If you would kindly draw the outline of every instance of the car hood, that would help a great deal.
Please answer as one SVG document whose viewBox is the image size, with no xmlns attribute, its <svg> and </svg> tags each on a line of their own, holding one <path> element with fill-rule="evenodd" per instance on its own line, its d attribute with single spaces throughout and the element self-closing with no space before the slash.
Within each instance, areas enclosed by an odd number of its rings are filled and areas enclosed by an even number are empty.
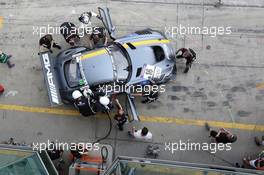
<svg viewBox="0 0 264 175">
<path fill-rule="evenodd" d="M 84 75 L 89 85 L 96 85 L 100 83 L 109 82 L 114 80 L 113 67 L 112 60 L 107 51 L 105 48 L 94 51 L 84 53 L 81 57 L 81 62 L 83 69 Z"/>
<path fill-rule="evenodd" d="M 130 49 L 127 49 L 128 52 L 130 56 L 131 60 L 132 67 L 133 69 L 130 81 L 130 83 L 134 83 L 132 82 L 139 80 L 137 79 L 141 79 L 138 74 L 138 71 L 144 67 L 142 66 L 146 64 L 153 65 L 156 63 L 155 58 L 155 56 L 152 48 L 148 46 L 144 46 L 142 47 L 138 47 L 138 48 L 134 50 Z"/>
</svg>

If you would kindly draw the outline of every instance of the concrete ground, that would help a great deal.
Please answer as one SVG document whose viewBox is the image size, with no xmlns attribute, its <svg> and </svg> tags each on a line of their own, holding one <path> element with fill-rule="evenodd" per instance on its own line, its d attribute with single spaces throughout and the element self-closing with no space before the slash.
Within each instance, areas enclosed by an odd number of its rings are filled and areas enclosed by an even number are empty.
<svg viewBox="0 0 264 175">
<path fill-rule="evenodd" d="M 15 68 L 9 70 L 6 65 L 0 65 L 0 83 L 5 86 L 6 92 L 0 98 L 1 119 L 0 126 L 0 140 L 6 140 L 10 137 L 15 137 L 17 141 L 34 142 L 47 142 L 47 140 L 57 140 L 61 142 L 91 142 L 104 135 L 108 128 L 108 121 L 100 118 L 86 118 L 76 115 L 59 115 L 39 112 L 31 109 L 40 110 L 44 107 L 49 107 L 47 92 L 45 88 L 38 54 L 38 44 L 39 36 L 33 33 L 33 26 L 37 27 L 50 25 L 57 26 L 66 21 L 77 22 L 78 15 L 83 12 L 91 10 L 95 11 L 97 7 L 109 7 L 113 21 L 120 35 L 149 27 L 163 31 L 174 26 L 179 26 L 210 27 L 231 26 L 232 31 L 231 35 L 219 35 L 215 37 L 198 34 L 176 35 L 169 38 L 175 42 L 176 48 L 184 47 L 193 48 L 197 53 L 197 60 L 188 74 L 183 74 L 184 61 L 178 60 L 178 72 L 177 79 L 166 86 L 166 92 L 162 94 L 159 100 L 152 104 L 144 105 L 138 100 L 137 105 L 140 115 L 144 116 L 143 122 L 128 124 L 125 129 L 129 130 L 133 124 L 138 127 L 147 126 L 154 135 L 153 143 L 159 144 L 162 149 L 160 159 L 231 166 L 236 162 L 241 162 L 241 158 L 246 155 L 255 155 L 263 149 L 256 146 L 253 141 L 254 136 L 262 136 L 264 129 L 264 62 L 262 52 L 264 48 L 264 2 L 260 0 L 251 1 L 241 0 L 222 0 L 223 6 L 215 6 L 217 0 L 134 0 L 130 1 L 122 0 L 80 0 L 76 2 L 63 0 L 54 1 L 50 0 L 37 1 L 29 0 L 0 0 L 0 15 L 5 19 L 0 30 L 0 49 L 13 55 L 13 60 L 16 64 Z M 202 125 L 204 121 L 209 121 L 212 126 L 227 127 L 234 133 L 238 135 L 238 140 L 232 146 L 232 151 L 223 151 L 212 154 L 206 151 L 177 151 L 172 153 L 165 149 L 165 143 L 172 143 L 181 141 L 198 142 L 209 142 L 208 134 Z M 136 141 L 129 138 L 125 132 L 120 132 L 114 127 L 109 138 L 102 142 L 112 144 L 116 155 L 145 157 L 145 149 L 149 142 Z M 61 35 L 54 35 L 55 40 L 64 47 L 68 47 Z M 21 106 L 34 107 L 29 109 L 21 110 Z M 73 110 L 62 105 L 61 109 Z"/>
</svg>

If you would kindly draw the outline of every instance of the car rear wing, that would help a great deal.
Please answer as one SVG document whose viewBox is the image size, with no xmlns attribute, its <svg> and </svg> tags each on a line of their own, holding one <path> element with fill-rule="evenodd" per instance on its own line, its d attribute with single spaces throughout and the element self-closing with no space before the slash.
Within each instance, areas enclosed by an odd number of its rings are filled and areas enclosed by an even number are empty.
<svg viewBox="0 0 264 175">
<path fill-rule="evenodd" d="M 57 106 L 62 104 L 61 96 L 60 96 L 58 83 L 57 82 L 57 78 L 55 74 L 54 65 L 54 60 L 51 56 L 49 52 L 43 52 L 41 53 L 40 54 L 40 59 L 43 71 L 44 77 L 45 82 L 48 93 L 48 95 L 51 106 Z"/>
<path fill-rule="evenodd" d="M 104 26 L 108 32 L 111 38 L 114 39 L 115 39 L 116 35 L 115 37 L 115 29 L 116 29 L 112 22 L 111 17 L 109 11 L 109 9 L 107 7 L 105 8 L 98 7 L 99 14 L 104 25 Z"/>
</svg>

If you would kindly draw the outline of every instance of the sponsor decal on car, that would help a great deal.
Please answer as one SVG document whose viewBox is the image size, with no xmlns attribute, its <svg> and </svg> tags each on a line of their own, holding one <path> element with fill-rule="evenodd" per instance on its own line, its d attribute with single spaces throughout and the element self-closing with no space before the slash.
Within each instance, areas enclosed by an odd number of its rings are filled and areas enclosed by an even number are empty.
<svg viewBox="0 0 264 175">
<path fill-rule="evenodd" d="M 42 55 L 43 70 L 44 72 L 45 79 L 47 86 L 50 99 L 50 100 L 52 103 L 52 105 L 55 104 L 59 105 L 60 103 L 61 105 L 60 98 L 57 87 L 56 81 L 52 67 L 50 58 L 49 57 L 48 53 L 46 53 Z"/>
</svg>

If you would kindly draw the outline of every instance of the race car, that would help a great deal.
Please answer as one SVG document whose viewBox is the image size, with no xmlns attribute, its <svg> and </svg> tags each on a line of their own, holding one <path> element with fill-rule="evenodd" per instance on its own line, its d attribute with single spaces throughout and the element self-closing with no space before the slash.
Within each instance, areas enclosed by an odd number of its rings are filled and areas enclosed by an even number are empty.
<svg viewBox="0 0 264 175">
<path fill-rule="evenodd" d="M 94 90 L 102 89 L 108 85 L 118 84 L 126 87 L 130 87 L 134 85 L 145 84 L 148 82 L 159 85 L 165 83 L 176 76 L 175 50 L 172 43 L 161 32 L 149 29 L 141 30 L 120 38 L 116 38 L 115 33 L 115 28 L 112 23 L 108 8 L 98 8 L 102 22 L 112 40 L 110 44 L 106 46 L 97 48 L 91 50 L 84 46 L 78 46 L 70 48 L 61 52 L 54 58 L 49 52 L 41 53 L 41 60 L 51 105 L 59 105 L 63 103 L 73 103 L 72 92 L 77 89 L 81 89 L 86 86 Z M 108 94 L 125 93 L 134 119 L 138 121 L 138 116 L 135 105 L 133 96 L 127 88 L 120 90 L 113 89 L 110 91 L 106 90 Z"/>
</svg>

